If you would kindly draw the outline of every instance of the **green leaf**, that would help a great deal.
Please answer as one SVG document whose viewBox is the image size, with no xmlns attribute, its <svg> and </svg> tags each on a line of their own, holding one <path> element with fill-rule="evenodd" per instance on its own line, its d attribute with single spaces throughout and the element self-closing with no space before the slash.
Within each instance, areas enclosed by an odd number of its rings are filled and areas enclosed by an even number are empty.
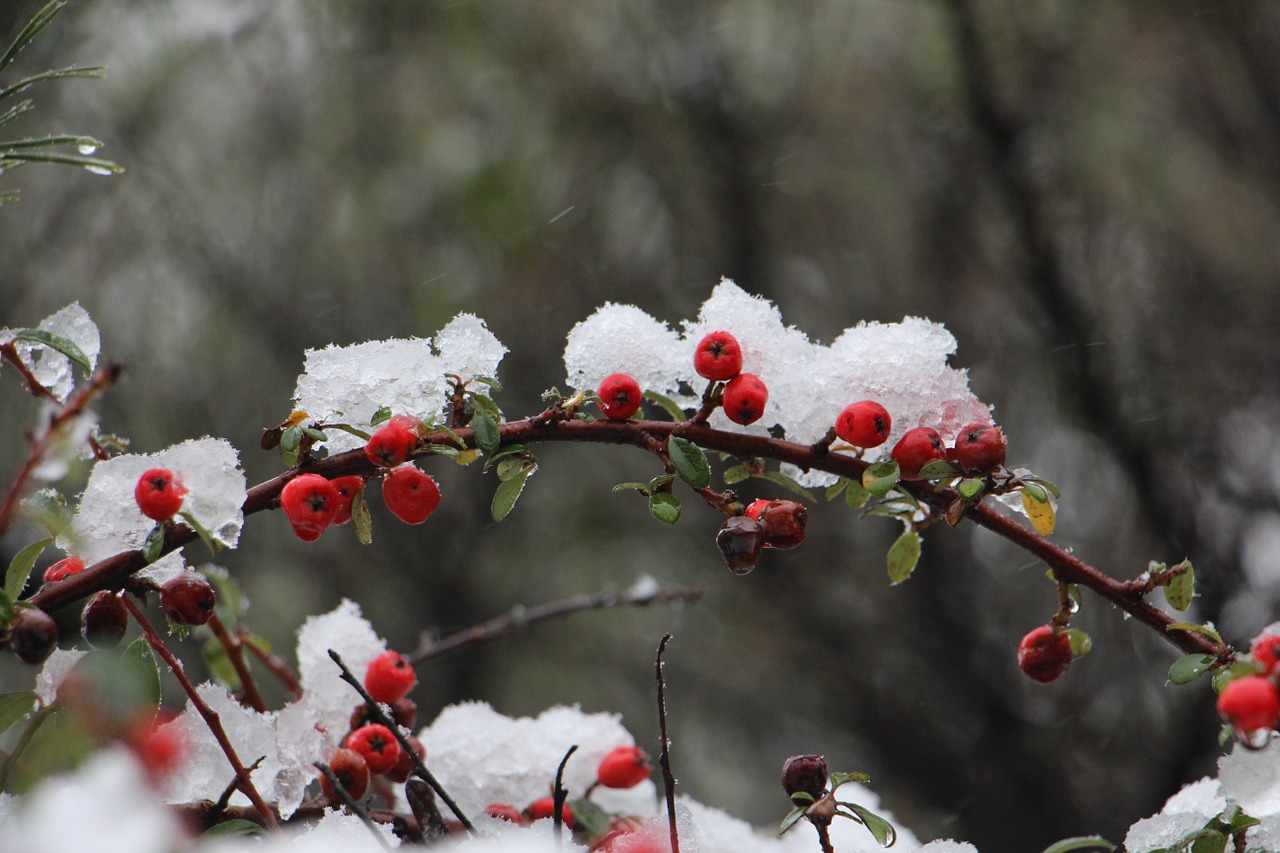
<svg viewBox="0 0 1280 853">
<path fill-rule="evenodd" d="M 371 438 L 371 434 L 364 430 L 359 429 L 351 425 L 343 423 L 333 423 L 331 424 L 325 424 L 327 428 L 340 430 L 346 432 L 359 438 L 366 442 Z"/>
<path fill-rule="evenodd" d="M 372 541 L 372 520 L 365 497 L 365 488 L 360 488 L 353 496 L 351 510 L 352 522 L 359 542 L 364 545 L 369 545 Z"/>
<path fill-rule="evenodd" d="M 35 707 L 37 700 L 37 695 L 33 690 L 0 694 L 0 734 L 2 734 L 14 725 L 26 717 Z"/>
<path fill-rule="evenodd" d="M 491 505 L 491 515 L 495 521 L 501 521 L 510 513 L 519 498 L 530 475 L 536 470 L 536 466 L 525 470 L 511 479 L 501 482 L 495 492 Z"/>
<path fill-rule="evenodd" d="M 858 480 L 850 480 L 845 492 L 845 500 L 847 505 L 853 509 L 859 509 L 863 507 L 871 497 L 871 493 Z"/>
<path fill-rule="evenodd" d="M 918 475 L 920 480 L 935 481 L 953 479 L 960 476 L 961 472 L 950 463 L 944 460 L 933 460 L 920 468 Z"/>
<path fill-rule="evenodd" d="M 1069 640 L 1073 658 L 1078 658 L 1083 656 L 1091 650 L 1092 646 L 1092 640 L 1089 634 L 1081 630 L 1075 629 L 1067 629 L 1065 632 Z"/>
<path fill-rule="evenodd" d="M 646 391 L 642 394 L 644 399 L 657 404 L 667 412 L 676 422 L 682 422 L 686 419 L 686 415 L 683 409 L 672 400 L 664 395 L 650 391 Z"/>
<path fill-rule="evenodd" d="M 521 475 L 525 471 L 536 465 L 532 456 L 508 456 L 502 459 L 496 466 L 496 473 L 499 479 L 505 481 Z"/>
<path fill-rule="evenodd" d="M 72 66 L 43 72 L 26 77 L 0 91 L 0 101 L 7 99 L 13 95 L 30 87 L 49 80 L 78 78 L 85 79 L 101 78 L 105 66 Z"/>
<path fill-rule="evenodd" d="M 1211 683 L 1215 693 L 1221 693 L 1229 683 L 1237 678 L 1249 675 L 1261 674 L 1264 670 L 1263 666 L 1252 661 L 1243 660 L 1237 661 L 1226 667 L 1221 668 L 1214 672 Z"/>
<path fill-rule="evenodd" d="M 1031 497 L 1031 499 L 1039 503 L 1047 503 L 1049 499 L 1046 491 L 1040 486 L 1032 482 L 1028 482 L 1023 485 L 1022 490 L 1023 494 Z"/>
<path fill-rule="evenodd" d="M 297 452 L 300 446 L 303 432 L 301 426 L 292 426 L 285 429 L 281 434 L 279 446 L 282 450 L 292 454 Z"/>
<path fill-rule="evenodd" d="M 862 806 L 849 803 L 840 803 L 845 807 L 856 813 L 858 817 L 873 835 L 881 846 L 886 847 L 892 846 L 896 840 L 896 830 L 889 822 Z"/>
<path fill-rule="evenodd" d="M 788 491 L 801 497 L 807 501 L 813 502 L 815 499 L 811 492 L 802 486 L 792 478 L 775 471 L 764 471 L 756 476 L 774 483 L 783 487 Z"/>
<path fill-rule="evenodd" d="M 655 491 L 674 481 L 676 475 L 663 473 L 651 479 L 646 487 L 651 491 Z"/>
<path fill-rule="evenodd" d="M 1197 654 L 1188 654 L 1174 662 L 1169 671 L 1169 681 L 1176 685 L 1184 685 L 1194 682 L 1206 673 L 1212 666 L 1216 659 L 1212 656 Z"/>
<path fill-rule="evenodd" d="M 1042 853 L 1069 853 L 1073 851 L 1100 849 L 1106 851 L 1113 851 L 1117 849 L 1116 845 L 1099 836 L 1081 836 L 1064 839 L 1054 843 L 1045 849 Z"/>
<path fill-rule="evenodd" d="M 214 825 L 201 834 L 201 837 L 209 838 L 214 837 L 236 837 L 266 832 L 261 826 L 251 821 L 243 819 L 231 819 Z"/>
<path fill-rule="evenodd" d="M 845 489 L 849 482 L 848 478 L 840 477 L 837 482 L 827 488 L 824 494 L 824 500 L 830 501 L 837 497 Z"/>
<path fill-rule="evenodd" d="M 126 671 L 130 673 L 129 680 L 135 682 L 142 690 L 147 702 L 153 707 L 158 707 L 161 699 L 161 685 L 159 668 L 152 650 L 146 639 L 140 636 L 123 651 L 121 661 Z"/>
<path fill-rule="evenodd" d="M 1028 476 L 1024 480 L 1037 484 L 1052 495 L 1054 499 L 1061 499 L 1061 494 L 1060 489 L 1052 482 L 1036 476 Z"/>
<path fill-rule="evenodd" d="M 710 484 L 710 467 L 706 455 L 700 447 L 681 437 L 670 436 L 667 443 L 667 451 L 680 477 L 693 488 L 698 489 L 707 488 Z"/>
<path fill-rule="evenodd" d="M 496 378 L 484 375 L 475 375 L 468 381 L 488 386 L 496 391 L 503 391 L 503 386 Z"/>
<path fill-rule="evenodd" d="M 1189 853 L 1225 853 L 1228 837 L 1223 833 L 1213 829 L 1206 828 L 1199 831 L 1192 836 L 1193 840 L 1189 849 Z M 1186 845 L 1188 839 L 1184 838 L 1182 845 Z"/>
<path fill-rule="evenodd" d="M 1173 609 L 1180 611 L 1186 611 L 1189 607 L 1194 596 L 1194 571 L 1190 560 L 1185 560 L 1168 570 L 1171 574 L 1170 583 L 1163 589 L 1166 600 Z"/>
<path fill-rule="evenodd" d="M 0 72 L 14 60 L 18 53 L 32 41 L 68 4 L 68 0 L 53 0 L 39 10 L 19 33 L 13 42 L 0 57 Z"/>
<path fill-rule="evenodd" d="M 213 539 L 211 534 L 189 511 L 183 510 L 179 514 L 186 524 L 194 530 L 212 554 L 218 554 L 224 547 L 222 543 Z"/>
<path fill-rule="evenodd" d="M 888 460 L 871 464 L 862 474 L 862 485 L 870 493 L 878 497 L 882 497 L 890 491 L 897 483 L 900 477 L 900 470 L 896 461 Z"/>
<path fill-rule="evenodd" d="M 315 442 L 322 442 L 327 441 L 327 435 L 321 430 L 311 427 L 303 427 L 303 433 Z"/>
<path fill-rule="evenodd" d="M 476 411 L 471 423 L 474 433 L 477 445 L 487 456 L 492 455 L 498 451 L 501 439 L 496 421 L 489 413 L 482 411 Z"/>
<path fill-rule="evenodd" d="M 45 345 L 61 353 L 83 369 L 87 373 L 92 373 L 93 365 L 78 345 L 64 337 L 55 335 L 41 329 L 21 329 L 12 335 L 14 339 L 28 340 Z M 29 159 L 26 155 L 20 158 L 6 157 L 6 159 Z M 31 159 L 45 159 L 32 157 Z M 88 158 L 79 158 L 83 160 Z"/>
<path fill-rule="evenodd" d="M 743 465 L 739 464 L 726 469 L 723 473 L 723 479 L 726 485 L 732 485 L 747 480 L 751 475 L 749 470 Z"/>
<path fill-rule="evenodd" d="M 589 837 L 597 838 L 605 835 L 608 831 L 614 817 L 592 801 L 584 799 L 574 799 L 567 802 L 573 814 L 575 832 L 581 831 Z"/>
<path fill-rule="evenodd" d="M 1229 828 L 1233 834 L 1237 833 L 1254 826 L 1261 825 L 1261 820 L 1242 811 L 1238 811 L 1230 820 Z"/>
<path fill-rule="evenodd" d="M 493 400 L 488 396 L 480 393 L 470 392 L 470 395 L 478 410 L 487 413 L 495 419 L 495 421 L 501 418 L 501 410 Z"/>
<path fill-rule="evenodd" d="M 921 537 L 915 530 L 906 530 L 893 544 L 890 548 L 887 555 L 887 565 L 889 578 L 892 584 L 897 585 L 909 578 L 916 566 L 921 553 Z"/>
<path fill-rule="evenodd" d="M 0 626 L 7 625 L 12 619 L 15 613 L 15 602 L 8 592 L 0 587 Z"/>
<path fill-rule="evenodd" d="M 1202 635 L 1211 639 L 1220 645 L 1225 646 L 1225 642 L 1210 622 L 1203 625 L 1186 622 L 1177 622 L 1166 626 L 1166 631 L 1183 630 Z"/>
<path fill-rule="evenodd" d="M 648 488 L 647 484 L 638 482 L 628 482 L 618 484 L 612 487 L 612 492 L 616 493 L 627 490 L 633 490 L 648 493 Z"/>
<path fill-rule="evenodd" d="M 1053 506 L 1044 490 L 1034 484 L 1025 484 L 1021 490 L 1021 500 L 1025 511 L 1034 529 L 1043 536 L 1048 536 L 1052 534 L 1056 526 L 1056 514 Z"/>
<path fill-rule="evenodd" d="M 869 775 L 863 772 L 835 772 L 830 774 L 831 787 L 833 791 L 846 783 L 852 782 L 862 784 L 867 784 L 871 781 Z"/>
<path fill-rule="evenodd" d="M 443 433 L 447 436 L 462 450 L 467 450 L 468 446 L 458 434 L 458 433 L 446 425 L 442 424 L 435 424 L 434 429 Z"/>
<path fill-rule="evenodd" d="M 24 547 L 15 555 L 9 566 L 5 576 L 4 589 L 15 602 L 20 598 L 37 560 L 43 549 L 53 542 L 53 537 L 39 540 Z"/>
<path fill-rule="evenodd" d="M 681 514 L 681 505 L 679 499 L 670 493 L 659 492 L 651 495 L 649 501 L 649 509 L 651 514 L 660 521 L 673 525 L 677 523 Z"/>
<path fill-rule="evenodd" d="M 143 545 L 142 554 L 147 564 L 155 563 L 162 555 L 165 539 L 165 524 L 157 523 L 149 533 Z"/>
<path fill-rule="evenodd" d="M 370 421 L 370 426 L 376 426 L 389 420 L 392 416 L 392 411 L 390 407 L 386 406 L 380 406 L 375 412 Z"/>
<path fill-rule="evenodd" d="M 805 816 L 807 809 L 805 806 L 797 806 L 790 811 L 784 818 L 780 824 L 778 831 L 778 835 L 783 835 L 789 830 Z"/>
<path fill-rule="evenodd" d="M 963 498 L 967 500 L 972 500 L 982 494 L 985 490 L 986 485 L 984 480 L 979 478 L 967 478 L 962 480 L 957 484 L 956 489 L 957 493 Z"/>
<path fill-rule="evenodd" d="M 209 637 L 204 645 L 203 650 L 205 661 L 216 680 L 226 687 L 228 691 L 234 693 L 240 690 L 241 682 L 234 666 L 224 648 L 213 637 Z"/>
</svg>

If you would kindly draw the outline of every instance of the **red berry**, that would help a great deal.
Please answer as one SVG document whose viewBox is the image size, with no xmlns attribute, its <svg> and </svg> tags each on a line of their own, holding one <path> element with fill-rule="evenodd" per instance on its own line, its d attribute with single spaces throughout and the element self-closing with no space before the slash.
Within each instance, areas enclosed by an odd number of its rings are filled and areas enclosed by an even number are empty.
<svg viewBox="0 0 1280 853">
<path fill-rule="evenodd" d="M 903 480 L 918 480 L 920 468 L 932 461 L 945 459 L 947 454 L 938 432 L 930 427 L 922 426 L 909 430 L 892 449 L 891 456 L 899 465 L 900 475 Z"/>
<path fill-rule="evenodd" d="M 69 556 L 56 562 L 46 569 L 43 578 L 45 583 L 60 581 L 72 575 L 82 572 L 85 567 L 83 560 L 77 556 Z"/>
<path fill-rule="evenodd" d="M 58 646 L 58 631 L 53 619 L 43 610 L 22 606 L 16 608 L 7 630 L 7 643 L 19 658 L 29 664 L 38 664 L 44 662 Z"/>
<path fill-rule="evenodd" d="M 984 472 L 1004 464 L 1006 456 L 1006 441 L 999 426 L 980 423 L 966 425 L 958 434 L 954 446 L 948 454 L 948 458 L 958 463 L 968 470 Z"/>
<path fill-rule="evenodd" d="M 796 547 L 803 542 L 807 523 L 807 510 L 802 504 L 788 500 L 775 500 L 769 502 L 760 513 L 759 520 L 767 545 L 779 549 L 788 549 Z"/>
<path fill-rule="evenodd" d="M 741 372 L 743 361 L 741 348 L 735 337 L 727 331 L 720 330 L 709 333 L 700 341 L 695 352 L 694 365 L 696 372 L 702 377 L 715 381 L 730 380 Z"/>
<path fill-rule="evenodd" d="M 761 499 L 753 500 L 745 509 L 745 516 L 756 521 L 764 509 L 770 502 L 770 499 Z"/>
<path fill-rule="evenodd" d="M 406 415 L 396 415 L 372 434 L 365 448 L 366 455 L 373 464 L 383 467 L 393 467 L 406 461 L 416 447 L 419 437 L 418 431 L 419 421 Z"/>
<path fill-rule="evenodd" d="M 397 783 L 404 783 L 409 777 L 415 768 L 413 753 L 420 761 L 425 761 L 426 755 L 425 747 L 416 737 L 410 736 L 406 738 L 412 750 L 412 752 L 401 749 L 399 759 L 394 767 L 386 773 L 388 779 Z"/>
<path fill-rule="evenodd" d="M 1217 698 L 1217 711 L 1238 731 L 1244 733 L 1273 728 L 1280 719 L 1280 696 L 1274 683 L 1268 678 L 1261 676 L 1244 676 L 1231 681 Z"/>
<path fill-rule="evenodd" d="M 1046 625 L 1036 628 L 1023 637 L 1019 645 L 1017 657 L 1019 667 L 1029 678 L 1041 683 L 1050 683 L 1067 671 L 1072 659 L 1072 653 L 1069 636 L 1064 632 L 1056 632 L 1052 626 Z"/>
<path fill-rule="evenodd" d="M 1280 634 L 1264 633 L 1255 638 L 1251 646 L 1250 655 L 1254 661 L 1260 664 L 1265 668 L 1263 674 L 1268 675 L 1272 674 L 1280 663 Z"/>
<path fill-rule="evenodd" d="M 173 472 L 167 469 L 157 468 L 148 470 L 141 475 L 135 488 L 135 499 L 138 507 L 145 516 L 158 521 L 166 520 L 174 516 L 180 508 L 187 490 Z"/>
<path fill-rule="evenodd" d="M 755 518 L 744 515 L 729 517 L 716 535 L 716 543 L 729 569 L 735 574 L 744 575 L 749 573 L 754 569 L 765 542 L 764 529 Z"/>
<path fill-rule="evenodd" d="M 789 797 L 793 797 L 798 793 L 805 793 L 817 801 L 825 792 L 829 776 L 827 764 L 822 756 L 810 754 L 789 757 L 784 763 L 781 778 L 781 784 Z"/>
<path fill-rule="evenodd" d="M 370 723 L 350 733 L 345 746 L 359 753 L 365 759 L 371 773 L 375 775 L 386 773 L 395 767 L 400 758 L 401 748 L 393 733 L 384 725 L 377 723 Z"/>
<path fill-rule="evenodd" d="M 186 742 L 181 730 L 177 725 L 167 725 L 171 718 L 171 713 L 162 711 L 160 716 L 151 719 L 149 715 L 133 724 L 126 730 L 123 740 L 133 751 L 143 766 L 149 779 L 158 784 L 179 768 L 186 750 Z"/>
<path fill-rule="evenodd" d="M 552 797 L 548 796 L 532 802 L 524 811 L 524 817 L 529 821 L 552 817 L 554 810 L 554 802 Z M 561 819 L 564 825 L 570 829 L 574 829 L 574 818 L 570 807 L 567 802 L 562 806 Z"/>
<path fill-rule="evenodd" d="M 176 624 L 192 626 L 206 624 L 213 615 L 216 603 L 216 594 L 211 584 L 203 577 L 194 573 L 185 573 L 171 579 L 162 585 L 160 592 L 160 604 L 169 620 Z"/>
<path fill-rule="evenodd" d="M 331 523 L 336 526 L 348 523 L 351 519 L 351 510 L 354 497 L 364 487 L 364 480 L 355 474 L 334 479 L 330 481 L 338 495 L 335 514 Z"/>
<path fill-rule="evenodd" d="M 485 807 L 484 813 L 492 817 L 508 821 L 512 823 L 519 824 L 523 824 L 523 818 L 519 810 L 512 805 L 500 803 L 495 803 Z"/>
<path fill-rule="evenodd" d="M 330 770 L 353 800 L 361 798 L 367 790 L 371 779 L 371 774 L 367 763 L 363 756 L 351 749 L 343 748 L 335 752 L 328 763 Z M 333 788 L 325 775 L 321 773 L 320 782 L 323 793 L 333 803 L 341 802 L 341 798 Z"/>
<path fill-rule="evenodd" d="M 417 712 L 416 703 L 407 697 L 403 697 L 393 702 L 386 703 L 390 708 L 390 715 L 395 723 L 400 727 L 411 730 L 416 726 Z M 350 729 L 355 730 L 368 723 L 377 722 L 368 703 L 361 703 L 353 713 L 350 719 Z"/>
<path fill-rule="evenodd" d="M 391 470 L 383 477 L 382 486 L 383 500 L 390 512 L 406 524 L 415 525 L 423 523 L 434 513 L 440 502 L 441 497 L 439 488 L 430 476 L 414 465 L 408 464 Z"/>
<path fill-rule="evenodd" d="M 768 397 L 768 391 L 763 381 L 755 374 L 741 373 L 726 384 L 722 396 L 722 404 L 726 415 L 731 421 L 743 425 L 748 425 L 758 420 L 763 416 Z"/>
<path fill-rule="evenodd" d="M 627 374 L 616 373 L 608 376 L 601 382 L 597 390 L 598 404 L 603 414 L 610 420 L 626 420 L 632 417 L 639 409 L 642 399 L 642 392 L 636 380 Z"/>
<path fill-rule="evenodd" d="M 887 440 L 892 426 L 892 421 L 886 409 L 878 403 L 867 400 L 848 405 L 837 417 L 835 424 L 836 435 L 846 442 L 857 447 L 870 448 L 879 446 Z"/>
<path fill-rule="evenodd" d="M 633 746 L 618 746 L 603 758 L 597 769 L 597 779 L 602 786 L 609 788 L 632 788 L 649 778 L 651 768 L 648 757 L 641 748 Z"/>
<path fill-rule="evenodd" d="M 95 647 L 105 647 L 118 645 L 125 635 L 128 623 L 128 614 L 124 603 L 117 594 L 105 590 L 97 593 L 88 601 L 82 612 L 82 632 L 87 641 Z"/>
<path fill-rule="evenodd" d="M 371 661 L 366 670 L 364 681 L 365 688 L 374 700 L 381 703 L 392 704 L 405 697 L 417 683 L 417 676 L 409 662 L 396 651 L 387 650 Z"/>
<path fill-rule="evenodd" d="M 303 474 L 293 478 L 286 483 L 280 494 L 280 505 L 298 538 L 308 542 L 316 540 L 333 521 L 341 502 L 338 491 L 329 480 L 319 474 Z"/>
</svg>

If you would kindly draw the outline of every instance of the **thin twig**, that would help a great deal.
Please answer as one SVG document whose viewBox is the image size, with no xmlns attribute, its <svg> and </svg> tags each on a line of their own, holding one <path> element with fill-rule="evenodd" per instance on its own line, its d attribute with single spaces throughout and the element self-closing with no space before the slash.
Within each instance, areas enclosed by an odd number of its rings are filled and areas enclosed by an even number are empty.
<svg viewBox="0 0 1280 853">
<path fill-rule="evenodd" d="M 215 612 L 211 616 L 207 624 L 226 654 L 241 683 L 243 694 L 242 701 L 250 708 L 260 713 L 266 712 L 267 708 L 244 658 L 242 644 L 237 637 L 232 637 Z"/>
<path fill-rule="evenodd" d="M 240 783 L 238 778 L 234 778 L 224 789 L 218 800 L 214 802 L 209 813 L 212 819 L 217 820 L 226 810 L 234 793 L 240 790 Z M 251 774 L 260 767 L 266 756 L 261 756 L 250 765 L 246 767 L 246 771 Z"/>
<path fill-rule="evenodd" d="M 671 853 L 679 853 L 679 845 L 675 807 L 675 779 L 671 771 L 669 751 L 670 745 L 666 720 L 665 693 L 665 684 L 663 674 L 663 656 L 666 646 L 674 636 L 667 632 L 662 638 L 657 650 L 655 666 L 656 670 L 658 710 L 660 729 L 660 753 L 659 760 L 662 772 L 668 816 Z"/>
<path fill-rule="evenodd" d="M 245 634 L 243 627 L 237 627 L 237 637 L 241 645 L 249 650 L 282 684 L 293 700 L 302 699 L 303 693 L 296 675 L 284 660 L 266 650 L 254 639 Z"/>
<path fill-rule="evenodd" d="M 553 838 L 557 845 L 561 844 L 562 828 L 563 819 L 562 810 L 569 794 L 563 785 L 563 775 L 568 759 L 578 750 L 578 744 L 570 746 L 561 761 L 556 771 L 552 793 L 553 807 Z"/>
<path fill-rule="evenodd" d="M 392 850 L 391 846 L 378 830 L 369 814 L 352 796 L 327 764 L 323 762 L 315 762 L 314 766 L 322 773 L 348 809 L 362 821 L 378 841 L 384 850 Z"/>
</svg>

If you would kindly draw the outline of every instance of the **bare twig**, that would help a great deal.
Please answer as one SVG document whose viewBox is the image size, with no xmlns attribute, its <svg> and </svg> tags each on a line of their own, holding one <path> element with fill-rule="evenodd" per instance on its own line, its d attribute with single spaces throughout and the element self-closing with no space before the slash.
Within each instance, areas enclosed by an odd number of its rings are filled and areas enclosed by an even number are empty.
<svg viewBox="0 0 1280 853">
<path fill-rule="evenodd" d="M 327 764 L 315 761 L 314 766 L 322 773 L 348 809 L 362 821 L 378 841 L 384 850 L 392 849 L 387 841 L 377 828 L 369 814 L 352 796 Z"/>
<path fill-rule="evenodd" d="M 563 817 L 562 810 L 569 794 L 563 785 L 563 773 L 568 760 L 578 750 L 578 744 L 570 746 L 560 762 L 556 772 L 552 791 L 553 811 L 552 815 L 553 821 L 553 838 L 557 844 L 561 844 Z"/>
<path fill-rule="evenodd" d="M 267 711 L 266 706 L 243 656 L 243 646 L 239 638 L 231 636 L 215 612 L 211 616 L 208 625 L 226 654 L 241 683 L 243 694 L 243 701 L 247 706 L 260 713 Z"/>
<path fill-rule="evenodd" d="M 673 637 L 669 632 L 663 636 L 657 650 L 655 666 L 656 671 L 658 710 L 660 729 L 660 753 L 659 760 L 662 771 L 669 824 L 669 833 L 672 853 L 679 853 L 679 845 L 675 805 L 675 780 L 670 767 L 670 740 L 667 729 L 665 701 L 665 683 L 663 675 L 663 655 L 667 645 Z"/>
</svg>

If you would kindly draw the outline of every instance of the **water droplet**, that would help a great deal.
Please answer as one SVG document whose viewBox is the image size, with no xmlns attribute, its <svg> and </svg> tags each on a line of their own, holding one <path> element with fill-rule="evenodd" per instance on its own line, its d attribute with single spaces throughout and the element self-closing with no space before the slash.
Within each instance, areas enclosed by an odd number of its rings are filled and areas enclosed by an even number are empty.
<svg viewBox="0 0 1280 853">
<path fill-rule="evenodd" d="M 84 168 L 89 172 L 96 175 L 112 175 L 114 171 L 108 168 L 94 165 L 86 165 Z"/>
<path fill-rule="evenodd" d="M 99 147 L 97 144 L 86 143 L 78 145 L 78 150 L 80 154 L 88 156 L 93 154 L 97 151 Z"/>
<path fill-rule="evenodd" d="M 1069 597 L 1067 603 L 1067 609 L 1070 614 L 1074 614 L 1078 612 L 1080 608 L 1080 602 L 1073 597 Z"/>
</svg>

